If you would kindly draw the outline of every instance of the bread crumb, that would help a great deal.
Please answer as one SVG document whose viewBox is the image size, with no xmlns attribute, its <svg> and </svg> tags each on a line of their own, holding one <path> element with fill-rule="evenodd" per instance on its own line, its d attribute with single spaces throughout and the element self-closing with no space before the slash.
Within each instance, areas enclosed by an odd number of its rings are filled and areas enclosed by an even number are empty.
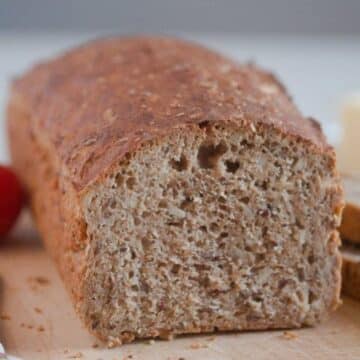
<svg viewBox="0 0 360 360">
<path fill-rule="evenodd" d="M 190 346 L 191 349 L 197 349 L 206 348 L 209 346 L 206 344 L 196 343 L 192 343 Z"/>
<path fill-rule="evenodd" d="M 28 324 L 27 327 L 29 329 L 33 329 L 34 326 L 30 324 Z"/>
<path fill-rule="evenodd" d="M 73 355 L 70 355 L 66 358 L 71 359 L 79 359 L 83 358 L 83 354 L 80 352 L 77 353 Z"/>
<path fill-rule="evenodd" d="M 43 276 L 32 276 L 34 277 L 30 277 L 26 280 L 28 281 L 30 285 L 30 289 L 34 291 L 38 290 L 38 286 L 46 286 L 50 284 L 50 280 Z"/>
<path fill-rule="evenodd" d="M 209 342 L 217 340 L 216 339 L 216 337 L 214 336 L 212 336 L 208 338 L 207 337 L 206 341 L 210 341 Z"/>
<path fill-rule="evenodd" d="M 11 319 L 10 315 L 5 314 L 1 314 L 0 317 L 1 320 L 10 320 Z"/>
<path fill-rule="evenodd" d="M 40 332 L 44 332 L 45 330 L 44 326 L 41 325 L 37 327 L 37 330 Z"/>
<path fill-rule="evenodd" d="M 287 331 L 284 331 L 282 335 L 283 338 L 287 340 L 293 340 L 298 338 L 298 337 L 295 333 Z"/>
<path fill-rule="evenodd" d="M 92 348 L 98 348 L 99 346 L 99 344 L 95 343 L 93 345 L 92 343 Z"/>
<path fill-rule="evenodd" d="M 155 340 L 153 339 L 151 339 L 147 341 L 148 346 L 149 345 L 153 345 L 155 342 Z"/>
<path fill-rule="evenodd" d="M 44 313 L 43 312 L 40 308 L 36 307 L 34 307 L 34 311 L 40 314 Z"/>
</svg>

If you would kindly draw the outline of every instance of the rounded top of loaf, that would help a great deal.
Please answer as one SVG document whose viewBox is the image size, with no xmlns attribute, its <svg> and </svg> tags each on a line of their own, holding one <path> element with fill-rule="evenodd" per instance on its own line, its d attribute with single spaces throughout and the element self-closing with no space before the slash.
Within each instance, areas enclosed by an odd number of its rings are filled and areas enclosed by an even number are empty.
<svg viewBox="0 0 360 360">
<path fill-rule="evenodd" d="M 21 105 L 32 119 L 33 132 L 42 144 L 53 149 L 76 188 L 80 190 L 94 180 L 113 163 L 146 141 L 159 137 L 176 128 L 216 121 L 225 121 L 250 127 L 254 131 L 259 127 L 273 127 L 287 136 L 293 136 L 320 151 L 329 150 L 319 125 L 313 120 L 302 117 L 281 85 L 272 74 L 263 71 L 250 64 L 240 65 L 198 45 L 172 38 L 158 37 L 119 37 L 93 41 L 70 51 L 55 59 L 38 65 L 23 76 L 14 81 L 11 101 Z"/>
</svg>

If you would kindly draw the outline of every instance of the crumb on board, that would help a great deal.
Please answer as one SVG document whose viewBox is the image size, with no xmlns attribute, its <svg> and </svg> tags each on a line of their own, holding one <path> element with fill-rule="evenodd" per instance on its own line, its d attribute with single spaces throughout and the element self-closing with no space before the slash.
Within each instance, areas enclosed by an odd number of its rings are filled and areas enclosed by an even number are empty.
<svg viewBox="0 0 360 360">
<path fill-rule="evenodd" d="M 34 307 L 34 311 L 37 313 L 41 314 L 44 312 L 38 307 Z"/>
<path fill-rule="evenodd" d="M 283 338 L 287 340 L 293 340 L 298 338 L 298 337 L 295 333 L 287 331 L 284 331 L 282 335 L 282 339 Z"/>
<path fill-rule="evenodd" d="M 49 279 L 43 276 L 32 276 L 28 278 L 27 277 L 27 281 L 31 290 L 35 292 L 40 288 L 38 287 L 43 287 L 49 285 L 50 283 Z"/>
<path fill-rule="evenodd" d="M 83 354 L 80 352 L 78 352 L 72 355 L 67 356 L 68 359 L 81 359 L 83 358 Z"/>
<path fill-rule="evenodd" d="M 3 320 L 10 320 L 11 319 L 10 315 L 6 314 L 4 314 L 4 313 L 0 315 L 0 319 Z"/>
<path fill-rule="evenodd" d="M 149 339 L 146 343 L 149 345 L 153 345 L 155 342 L 155 340 L 153 339 Z"/>
<path fill-rule="evenodd" d="M 40 325 L 37 327 L 37 330 L 40 332 L 44 332 L 45 330 L 44 326 Z"/>
<path fill-rule="evenodd" d="M 191 349 L 199 349 L 206 348 L 209 346 L 206 344 L 204 344 L 197 342 L 193 343 L 190 346 Z"/>
<path fill-rule="evenodd" d="M 44 285 L 49 285 L 50 283 L 49 279 L 43 276 L 32 276 L 27 279 L 28 282 L 34 284 L 34 283 L 39 285 L 46 286 Z"/>
<path fill-rule="evenodd" d="M 99 346 L 99 344 L 95 343 L 93 343 L 92 346 L 92 348 L 98 348 Z"/>
<path fill-rule="evenodd" d="M 211 342 L 216 340 L 216 337 L 214 336 L 212 336 L 207 338 L 204 340 Z"/>
<path fill-rule="evenodd" d="M 28 324 L 27 327 L 29 329 L 33 329 L 34 326 L 30 324 Z"/>
</svg>

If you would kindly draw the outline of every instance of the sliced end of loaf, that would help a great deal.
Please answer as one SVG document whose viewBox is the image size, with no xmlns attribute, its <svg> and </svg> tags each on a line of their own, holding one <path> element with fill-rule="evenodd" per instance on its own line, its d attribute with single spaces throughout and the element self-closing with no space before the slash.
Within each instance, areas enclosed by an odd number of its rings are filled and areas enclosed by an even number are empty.
<svg viewBox="0 0 360 360">
<path fill-rule="evenodd" d="M 180 129 L 156 142 L 144 146 L 112 169 L 104 181 L 93 185 L 82 198 L 82 210 L 87 223 L 88 247 L 80 312 L 88 325 L 98 336 L 109 341 L 126 342 L 138 337 L 170 336 L 176 334 L 218 330 L 242 330 L 299 327 L 303 325 L 313 325 L 338 304 L 340 282 L 337 226 L 339 219 L 341 193 L 335 171 L 332 154 L 320 152 L 296 138 L 292 138 L 272 129 L 206 123 L 202 125 Z"/>
</svg>

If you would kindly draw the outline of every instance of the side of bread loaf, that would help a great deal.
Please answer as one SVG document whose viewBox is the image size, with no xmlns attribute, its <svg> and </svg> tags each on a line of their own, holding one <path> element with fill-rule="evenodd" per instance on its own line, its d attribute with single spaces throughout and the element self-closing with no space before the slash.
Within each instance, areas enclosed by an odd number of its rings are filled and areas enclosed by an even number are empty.
<svg viewBox="0 0 360 360">
<path fill-rule="evenodd" d="M 339 228 L 339 231 L 342 238 L 355 244 L 360 244 L 360 176 L 353 174 L 348 174 L 343 176 L 343 181 L 345 193 L 345 199 L 346 203 L 343 211 L 341 224 Z"/>
<path fill-rule="evenodd" d="M 53 61 L 38 66 L 14 83 L 8 109 L 9 138 L 14 164 L 28 190 L 36 221 L 48 249 L 55 259 L 80 315 L 89 328 L 100 338 L 117 343 L 130 341 L 137 337 L 151 337 L 202 331 L 283 328 L 314 324 L 338 304 L 340 273 L 337 227 L 342 206 L 342 194 L 336 169 L 333 150 L 328 146 L 317 123 L 300 115 L 282 87 L 272 76 L 250 65 L 240 66 L 208 50 L 178 40 L 159 38 L 128 38 L 97 41 L 74 50 Z"/>
<path fill-rule="evenodd" d="M 346 295 L 350 296 L 360 301 L 360 250 L 357 246 L 345 245 L 342 248 L 342 256 L 343 262 L 342 269 L 342 292 Z"/>
</svg>

